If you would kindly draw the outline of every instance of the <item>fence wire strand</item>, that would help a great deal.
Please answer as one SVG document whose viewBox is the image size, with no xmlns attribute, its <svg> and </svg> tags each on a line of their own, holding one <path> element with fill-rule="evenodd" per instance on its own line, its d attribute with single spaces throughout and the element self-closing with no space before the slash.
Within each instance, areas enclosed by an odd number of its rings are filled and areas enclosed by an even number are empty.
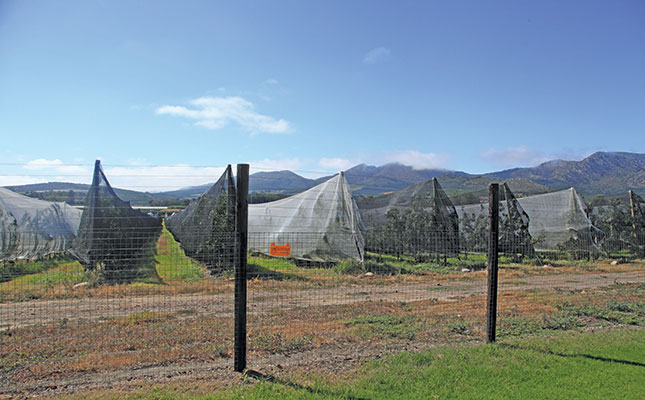
<svg viewBox="0 0 645 400">
<path fill-rule="evenodd" d="M 131 380 L 160 383 L 189 379 L 202 380 L 228 376 L 233 364 L 233 330 L 234 266 L 239 262 L 237 233 L 228 229 L 232 224 L 214 225 L 208 229 L 183 230 L 181 240 L 163 223 L 149 245 L 150 230 L 142 227 L 116 237 L 100 230 L 90 231 L 103 253 L 94 264 L 82 263 L 68 252 L 57 252 L 33 258 L 4 257 L 0 266 L 0 395 L 60 395 L 91 389 L 126 387 Z M 355 367 L 358 361 L 397 351 L 417 351 L 440 344 L 479 343 L 486 339 L 486 229 L 450 231 L 435 225 L 396 226 L 392 224 L 368 225 L 366 232 L 252 232 L 248 234 L 247 275 L 248 367 L 269 374 L 299 369 L 337 372 Z M 574 235 L 554 248 L 541 249 L 538 238 L 500 227 L 498 330 L 499 339 L 530 335 L 547 335 L 555 331 L 623 326 L 645 326 L 645 235 L 608 235 L 600 241 L 589 240 L 583 235 Z M 357 254 L 355 234 L 364 235 L 364 248 Z M 336 244 L 337 254 L 324 253 L 322 244 Z M 114 263 L 118 259 L 119 275 L 105 273 Z M 300 247 L 307 248 L 306 256 L 291 257 Z"/>
</svg>

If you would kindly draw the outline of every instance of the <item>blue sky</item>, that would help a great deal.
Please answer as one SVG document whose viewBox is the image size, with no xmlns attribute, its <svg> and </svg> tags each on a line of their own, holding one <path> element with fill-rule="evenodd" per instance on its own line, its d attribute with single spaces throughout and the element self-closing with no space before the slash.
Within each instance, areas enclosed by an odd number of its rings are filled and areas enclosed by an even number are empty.
<svg viewBox="0 0 645 400">
<path fill-rule="evenodd" d="M 596 151 L 645 152 L 645 2 L 639 1 L 213 1 L 0 1 L 0 132 L 3 138 L 0 185 L 53 180 L 89 182 L 92 160 L 100 158 L 113 185 L 149 190 L 161 190 L 213 181 L 226 163 L 248 162 L 252 169 L 290 169 L 306 176 L 319 176 L 363 162 L 374 165 L 397 161 L 419 168 L 444 168 L 476 173 L 537 164 L 553 158 L 580 159 Z"/>
</svg>

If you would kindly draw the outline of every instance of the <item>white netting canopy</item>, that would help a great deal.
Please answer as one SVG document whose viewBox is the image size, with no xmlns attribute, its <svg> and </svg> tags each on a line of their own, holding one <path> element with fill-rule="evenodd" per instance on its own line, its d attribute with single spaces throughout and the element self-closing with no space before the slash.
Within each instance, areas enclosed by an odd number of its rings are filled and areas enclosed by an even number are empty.
<svg viewBox="0 0 645 400">
<path fill-rule="evenodd" d="M 340 173 L 329 180 L 306 191 L 281 200 L 262 204 L 250 204 L 248 212 L 249 250 L 271 255 L 271 246 L 288 246 L 291 257 L 322 261 L 335 261 L 346 259 L 362 260 L 364 249 L 364 230 L 359 213 L 343 174 Z"/>
<path fill-rule="evenodd" d="M 595 230 L 586 212 L 587 208 L 583 200 L 573 187 L 566 190 L 521 198 L 517 199 L 523 209 L 530 218 L 529 232 L 534 239 L 539 239 L 535 246 L 539 249 L 552 249 L 571 239 L 579 239 L 583 236 L 587 236 Z M 466 213 L 477 215 L 483 212 L 488 212 L 488 205 L 484 203 L 456 207 L 460 218 Z"/>
<path fill-rule="evenodd" d="M 0 259 L 5 260 L 9 259 L 34 258 L 50 254 L 65 252 L 70 246 L 77 233 L 80 222 L 82 211 L 62 202 L 48 202 L 25 196 L 4 188 L 0 188 Z"/>
</svg>

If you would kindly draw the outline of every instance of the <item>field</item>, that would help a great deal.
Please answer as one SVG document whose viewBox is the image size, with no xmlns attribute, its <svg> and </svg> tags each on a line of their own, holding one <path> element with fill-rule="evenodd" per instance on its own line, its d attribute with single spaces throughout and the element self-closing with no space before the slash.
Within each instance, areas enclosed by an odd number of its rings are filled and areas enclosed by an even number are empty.
<svg viewBox="0 0 645 400">
<path fill-rule="evenodd" d="M 82 398 L 99 399 L 232 399 L 457 399 L 546 399 L 559 398 L 576 399 L 609 398 L 642 399 L 642 370 L 645 357 L 645 330 L 614 329 L 598 332 L 553 332 L 546 336 L 504 339 L 495 345 L 464 345 L 440 346 L 421 352 L 405 352 L 387 357 L 383 360 L 365 362 L 343 376 L 333 376 L 317 373 L 282 378 L 250 372 L 244 378 L 228 387 L 203 384 L 199 388 L 174 385 L 164 385 L 130 393 L 115 390 L 94 392 Z"/>
<path fill-rule="evenodd" d="M 199 391 L 224 390 L 230 398 L 244 395 L 236 389 L 243 376 L 232 372 L 233 310 L 233 281 L 231 273 L 210 277 L 205 267 L 187 257 L 166 230 L 157 243 L 157 272 L 163 283 L 134 282 L 129 284 L 99 285 L 72 260 L 56 260 L 37 270 L 32 269 L 0 284 L 0 378 L 4 382 L 0 394 L 10 396 L 55 396 L 137 392 L 154 384 L 166 389 L 172 387 Z M 480 268 L 486 259 L 476 255 L 442 264 L 370 253 L 364 264 L 348 262 L 332 265 L 301 265 L 285 259 L 249 256 L 248 332 L 249 368 L 276 379 L 300 382 L 324 378 L 335 391 L 335 382 L 356 375 L 365 362 L 405 351 L 414 355 L 437 347 L 458 349 L 481 343 L 485 335 L 486 272 Z M 532 347 L 544 339 L 560 333 L 604 332 L 626 327 L 639 331 L 645 326 L 645 270 L 643 261 L 552 261 L 538 266 L 533 263 L 515 264 L 505 259 L 500 268 L 498 337 L 502 343 L 514 343 L 518 338 L 533 337 Z M 293 396 L 302 393 L 290 386 L 278 390 L 271 384 L 260 384 L 256 391 L 293 391 Z"/>
</svg>

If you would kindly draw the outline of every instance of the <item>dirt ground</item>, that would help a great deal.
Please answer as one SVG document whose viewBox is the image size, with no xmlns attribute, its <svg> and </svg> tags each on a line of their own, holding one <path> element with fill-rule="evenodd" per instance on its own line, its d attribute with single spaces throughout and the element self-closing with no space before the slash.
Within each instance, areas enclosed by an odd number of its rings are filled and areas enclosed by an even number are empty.
<svg viewBox="0 0 645 400">
<path fill-rule="evenodd" d="M 20 377 L 16 371 L 3 372 L 0 363 L 0 398 L 21 398 L 69 395 L 116 389 L 125 392 L 147 388 L 153 385 L 177 385 L 200 388 L 231 384 L 242 380 L 242 375 L 232 372 L 232 359 L 230 355 L 209 359 L 196 357 L 173 362 L 161 362 L 155 365 L 142 363 L 102 369 L 88 368 L 69 374 L 23 367 L 24 377 Z M 366 304 L 396 304 L 417 302 L 428 304 L 439 302 L 442 307 L 462 307 L 470 300 L 477 308 L 486 295 L 486 281 L 479 276 L 475 279 L 383 284 L 370 283 L 369 276 L 363 285 L 316 289 L 281 291 L 278 284 L 275 289 L 250 290 L 248 297 L 250 320 L 266 322 L 268 328 L 276 312 L 297 322 L 302 317 L 307 324 L 307 311 L 312 310 L 310 324 L 316 324 L 314 308 L 323 314 L 334 307 L 362 307 Z M 110 318 L 126 317 L 145 312 L 160 314 L 177 313 L 185 318 L 214 317 L 228 320 L 232 318 L 233 294 L 207 294 L 158 295 L 112 298 L 86 298 L 60 300 L 30 301 L 0 304 L 0 325 L 8 332 L 17 329 L 31 330 L 30 325 L 58 326 L 62 320 L 73 327 L 72 322 L 100 322 Z M 386 340 L 343 340 L 343 335 L 294 351 L 277 351 L 272 354 L 249 352 L 248 368 L 278 376 L 288 375 L 294 371 L 312 371 L 335 375 L 341 375 L 355 368 L 362 360 L 378 358 L 388 353 L 406 350 L 418 350 L 445 343 L 455 343 L 455 338 L 448 339 L 440 336 L 424 337 L 420 341 L 397 337 Z M 500 298 L 515 293 L 537 290 L 560 289 L 582 291 L 610 286 L 616 283 L 645 283 L 645 270 L 617 273 L 595 273 L 530 276 L 500 281 L 499 292 Z M 463 342 L 479 342 L 484 335 L 461 336 L 457 340 Z M 172 338 L 168 338 L 166 346 L 173 347 Z M 173 320 L 169 323 L 177 324 L 179 320 Z M 315 326 L 306 328 L 315 331 Z M 107 352 L 102 357 L 111 356 Z"/>
<path fill-rule="evenodd" d="M 142 312 L 165 313 L 190 310 L 192 315 L 232 316 L 233 305 L 233 293 L 228 294 L 207 294 L 153 295 L 134 297 L 106 298 L 88 298 L 60 300 L 31 301 L 0 304 L 0 315 L 2 327 L 11 329 L 34 324 L 45 324 L 57 322 L 63 319 L 67 321 L 103 319 L 110 317 L 122 317 Z M 451 281 L 387 285 L 372 285 L 368 283 L 359 286 L 285 291 L 273 290 L 249 291 L 248 299 L 249 313 L 263 313 L 277 306 L 287 310 L 296 307 L 361 303 L 367 301 L 406 302 L 434 299 L 445 301 L 486 293 L 486 280 L 475 280 L 473 281 Z M 510 291 L 553 288 L 580 289 L 604 287 L 614 283 L 645 282 L 645 270 L 622 273 L 574 274 L 536 276 L 500 282 L 499 292 Z M 437 290 L 442 284 L 446 286 L 446 290 Z"/>
</svg>

